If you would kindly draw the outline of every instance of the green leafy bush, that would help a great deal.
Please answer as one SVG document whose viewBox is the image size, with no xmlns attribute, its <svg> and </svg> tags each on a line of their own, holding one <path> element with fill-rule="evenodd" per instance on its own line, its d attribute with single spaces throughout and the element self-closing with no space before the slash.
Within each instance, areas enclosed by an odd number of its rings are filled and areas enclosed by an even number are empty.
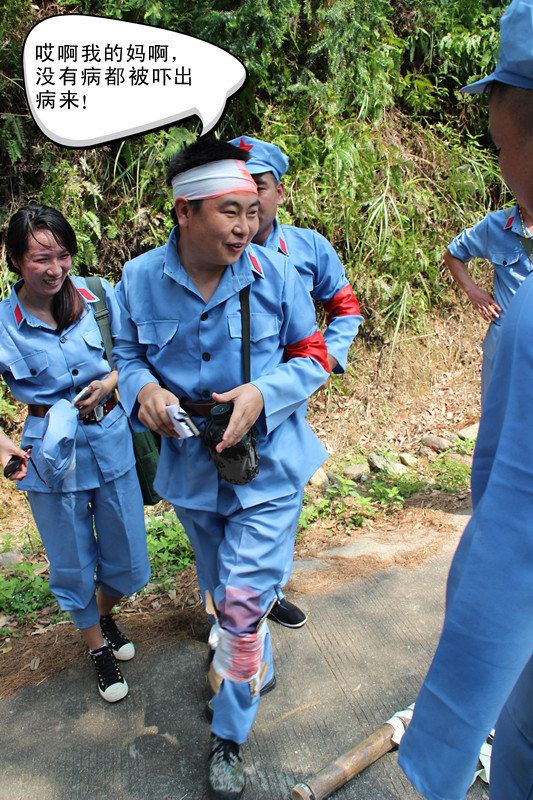
<svg viewBox="0 0 533 800">
<path fill-rule="evenodd" d="M 151 582 L 165 586 L 175 578 L 177 573 L 194 562 L 194 557 L 190 544 L 180 523 L 172 512 L 164 512 L 163 514 L 146 518 L 147 542 L 149 555 L 152 571 Z"/>
<path fill-rule="evenodd" d="M 434 487 L 446 492 L 454 492 L 468 489 L 470 485 L 471 469 L 469 465 L 447 458 L 445 454 L 440 454 L 430 466 L 430 473 L 434 479 Z"/>
<path fill-rule="evenodd" d="M 47 578 L 36 573 L 36 565 L 29 563 L 22 563 L 0 570 L 0 608 L 5 615 L 14 617 L 21 622 L 27 622 L 36 617 L 36 613 L 55 601 L 50 591 Z"/>
</svg>

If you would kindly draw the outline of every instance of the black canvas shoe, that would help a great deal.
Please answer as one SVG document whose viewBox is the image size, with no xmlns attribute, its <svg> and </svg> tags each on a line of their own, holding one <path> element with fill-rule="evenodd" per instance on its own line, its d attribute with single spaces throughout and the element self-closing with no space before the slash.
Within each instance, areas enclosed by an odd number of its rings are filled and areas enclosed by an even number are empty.
<svg viewBox="0 0 533 800">
<path fill-rule="evenodd" d="M 100 627 L 104 638 L 111 648 L 116 659 L 123 661 L 127 661 L 133 658 L 135 654 L 135 649 L 133 644 L 120 630 L 117 626 L 112 615 L 100 616 Z"/>
<path fill-rule="evenodd" d="M 299 628 L 305 625 L 308 617 L 301 609 L 294 604 L 290 602 L 285 597 L 275 603 L 268 615 L 269 619 L 285 627 L 292 628 Z"/>
<path fill-rule="evenodd" d="M 93 662 L 97 674 L 99 692 L 102 698 L 109 702 L 117 702 L 126 696 L 128 692 L 128 686 L 119 668 L 111 647 L 107 645 L 105 645 L 94 651 L 90 651 L 89 654 Z"/>
<path fill-rule="evenodd" d="M 232 741 L 212 735 L 211 740 L 211 752 L 209 756 L 209 797 L 213 800 L 236 800 L 242 796 L 245 786 L 245 777 L 239 745 Z"/>
<path fill-rule="evenodd" d="M 260 694 L 261 697 L 267 694 L 275 688 L 276 684 L 276 678 L 275 673 L 270 680 L 265 684 L 261 687 Z M 214 709 L 213 708 L 213 697 L 207 703 L 205 707 L 205 716 L 208 722 L 211 723 L 213 718 Z"/>
</svg>

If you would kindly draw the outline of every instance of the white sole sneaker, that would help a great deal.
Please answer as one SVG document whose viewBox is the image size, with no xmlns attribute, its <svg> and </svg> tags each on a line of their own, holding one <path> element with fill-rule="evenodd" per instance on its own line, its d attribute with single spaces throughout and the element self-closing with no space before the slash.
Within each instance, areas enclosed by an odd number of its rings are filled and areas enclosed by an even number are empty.
<svg viewBox="0 0 533 800">
<path fill-rule="evenodd" d="M 115 658 L 120 661 L 128 661 L 132 659 L 135 655 L 135 648 L 133 642 L 130 641 L 123 645 L 117 650 L 113 649 L 111 642 L 108 642 L 112 648 Z"/>
<path fill-rule="evenodd" d="M 101 697 L 108 702 L 112 703 L 117 702 L 122 699 L 128 694 L 129 688 L 127 682 L 125 681 L 113 684 L 104 691 L 99 687 L 99 692 Z"/>
</svg>

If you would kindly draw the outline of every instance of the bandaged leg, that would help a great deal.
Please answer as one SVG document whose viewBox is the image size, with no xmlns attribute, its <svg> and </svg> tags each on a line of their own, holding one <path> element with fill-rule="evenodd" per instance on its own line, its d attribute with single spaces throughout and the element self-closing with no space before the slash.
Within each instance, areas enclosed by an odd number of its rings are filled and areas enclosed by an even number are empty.
<svg viewBox="0 0 533 800">
<path fill-rule="evenodd" d="M 259 708 L 260 698 L 258 694 L 253 698 L 251 695 L 249 682 L 237 682 L 226 679 L 220 685 L 219 692 L 213 696 L 212 701 L 213 710 L 212 733 L 222 738 L 230 739 L 242 745 L 247 739 L 256 717 Z M 264 641 L 263 662 L 267 671 L 263 683 L 267 683 L 267 676 L 273 674 L 272 649 L 270 635 L 267 629 Z"/>
<path fill-rule="evenodd" d="M 257 712 L 261 682 L 266 683 L 273 677 L 272 651 L 266 626 L 260 631 L 260 624 L 275 600 L 275 588 L 283 578 L 287 545 L 286 531 L 295 528 L 301 502 L 301 492 L 243 509 L 232 489 L 220 485 L 216 513 L 176 507 L 176 512 L 192 544 L 197 560 L 201 565 L 199 571 L 213 600 L 211 608 L 206 604 L 207 613 L 216 614 L 225 645 L 215 657 L 211 677 L 217 674 L 213 687 L 220 690 L 213 696 L 213 715 L 212 732 L 219 737 L 229 739 L 240 744 L 246 741 Z M 212 645 L 220 636 L 221 632 L 215 627 L 211 640 Z"/>
<path fill-rule="evenodd" d="M 262 681 L 268 667 L 263 660 L 264 642 L 267 630 L 266 623 L 263 621 L 255 632 L 249 634 L 237 635 L 225 630 L 216 623 L 215 630 L 211 632 L 210 641 L 216 640 L 215 654 L 209 672 L 209 681 L 214 692 L 218 693 L 223 680 L 227 679 L 235 682 L 248 684 L 251 697 L 255 698 L 259 693 Z"/>
</svg>

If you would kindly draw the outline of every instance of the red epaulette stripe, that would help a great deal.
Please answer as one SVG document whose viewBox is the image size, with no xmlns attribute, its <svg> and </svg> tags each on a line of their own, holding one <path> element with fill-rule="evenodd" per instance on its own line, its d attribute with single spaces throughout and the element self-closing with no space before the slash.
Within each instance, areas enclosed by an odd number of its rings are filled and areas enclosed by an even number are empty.
<svg viewBox="0 0 533 800">
<path fill-rule="evenodd" d="M 21 310 L 18 304 L 17 304 L 14 309 L 14 314 L 17 325 L 20 325 L 21 322 L 23 317 Z"/>
<path fill-rule="evenodd" d="M 327 317 L 328 326 L 333 318 L 344 316 L 360 315 L 360 306 L 351 285 L 347 284 L 328 301 L 323 303 Z"/>
<path fill-rule="evenodd" d="M 285 358 L 287 361 L 293 358 L 300 357 L 312 357 L 321 365 L 326 372 L 330 373 L 327 357 L 327 348 L 322 332 L 318 331 L 310 336 L 293 344 L 285 346 L 284 350 Z"/>
<path fill-rule="evenodd" d="M 84 287 L 77 287 L 78 292 L 87 300 L 91 302 L 94 302 L 98 300 L 98 299 L 94 294 Z"/>
<path fill-rule="evenodd" d="M 252 265 L 257 272 L 262 276 L 263 276 L 263 271 L 256 257 L 250 251 L 249 255 Z"/>
<path fill-rule="evenodd" d="M 513 215 L 509 217 L 505 225 L 504 229 L 507 230 L 512 227 L 515 217 L 514 215 Z"/>
<path fill-rule="evenodd" d="M 288 249 L 286 244 L 284 240 L 280 237 L 279 238 L 279 246 L 284 255 L 288 255 Z"/>
</svg>

